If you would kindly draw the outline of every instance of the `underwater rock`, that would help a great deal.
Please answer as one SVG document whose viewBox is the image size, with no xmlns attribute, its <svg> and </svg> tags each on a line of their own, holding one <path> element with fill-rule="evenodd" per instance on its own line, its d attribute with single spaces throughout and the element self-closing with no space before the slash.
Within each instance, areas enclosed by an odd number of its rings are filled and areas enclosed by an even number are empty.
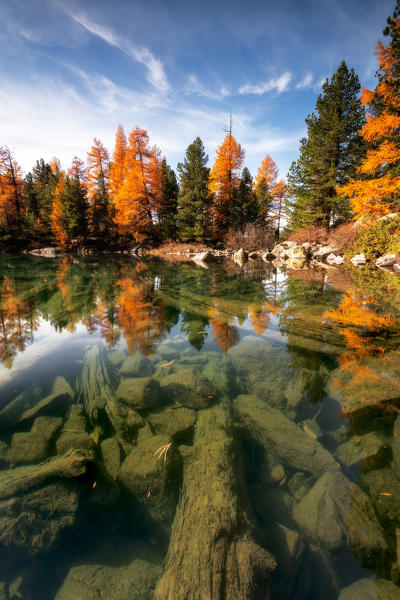
<svg viewBox="0 0 400 600">
<path fill-rule="evenodd" d="M 158 346 L 157 353 L 161 356 L 163 360 L 170 361 L 175 359 L 175 360 L 179 357 L 179 353 L 174 347 L 167 344 L 162 344 Z"/>
<path fill-rule="evenodd" d="M 244 337 L 238 344 L 228 350 L 227 356 L 232 360 L 233 367 L 236 371 L 241 388 L 249 393 L 254 393 L 262 399 L 267 401 L 271 405 L 277 408 L 285 408 L 286 400 L 283 391 L 287 387 L 290 364 L 290 357 L 286 351 L 281 351 L 263 339 L 255 336 L 250 335 Z"/>
<path fill-rule="evenodd" d="M 224 355 L 211 358 L 204 368 L 203 371 L 203 375 L 207 377 L 222 396 L 223 395 L 233 398 L 241 391 L 237 379 L 236 373 L 231 360 L 224 352 Z"/>
<path fill-rule="evenodd" d="M 39 417 L 35 419 L 30 432 L 21 432 L 13 434 L 9 454 L 9 461 L 13 464 L 29 464 L 41 462 L 48 456 L 50 442 L 63 424 L 62 418 L 58 417 Z"/>
<path fill-rule="evenodd" d="M 160 381 L 161 385 L 161 389 L 164 397 L 170 401 L 181 403 L 190 408 L 198 409 L 207 407 L 217 398 L 217 390 L 207 377 L 206 377 L 198 370 L 194 368 L 188 368 L 167 376 Z"/>
<path fill-rule="evenodd" d="M 42 415 L 42 414 L 49 415 L 56 413 L 57 414 L 66 409 L 70 405 L 74 398 L 74 393 L 71 387 L 64 377 L 57 376 L 56 378 L 50 395 L 40 401 L 31 408 L 23 412 L 18 422 L 23 422 Z"/>
<path fill-rule="evenodd" d="M 392 351 L 381 357 L 368 357 L 359 361 L 351 361 L 333 372 L 329 388 L 330 395 L 341 403 L 343 414 L 350 414 L 391 401 L 400 400 L 400 351 Z"/>
<path fill-rule="evenodd" d="M 241 460 L 233 435 L 232 421 L 228 408 L 219 405 L 199 412 L 195 430 L 193 451 L 187 453 L 184 463 L 183 486 L 173 525 L 169 548 L 164 564 L 163 574 L 158 584 L 155 596 L 156 600 L 185 599 L 211 599 L 215 600 L 240 599 L 250 600 L 268 596 L 268 576 L 276 565 L 274 558 L 254 541 L 255 527 L 251 520 L 252 514 L 245 491 L 244 475 L 240 466 Z"/>
<path fill-rule="evenodd" d="M 42 398 L 42 388 L 35 384 L 31 385 L 3 408 L 0 412 L 0 425 L 1 429 L 6 429 L 12 426 L 18 422 L 22 414 L 37 404 Z"/>
<path fill-rule="evenodd" d="M 315 440 L 319 439 L 323 437 L 323 433 L 320 427 L 317 422 L 313 419 L 308 419 L 304 421 L 303 420 L 302 427 L 304 432 L 310 437 Z"/>
<path fill-rule="evenodd" d="M 8 600 L 8 595 L 6 585 L 3 581 L 0 581 L 0 600 Z"/>
<path fill-rule="evenodd" d="M 299 599 L 307 596 L 303 593 L 311 586 L 311 579 L 310 575 L 305 569 L 304 561 L 306 557 L 306 545 L 301 535 L 297 531 L 277 522 L 270 527 L 268 541 L 271 548 L 274 552 L 277 563 L 277 570 L 272 598 L 279 598 L 279 600 L 290 600 L 294 598 Z"/>
<path fill-rule="evenodd" d="M 108 359 L 111 364 L 116 367 L 118 367 L 122 365 L 128 356 L 126 351 L 124 350 L 116 350 L 114 351 L 109 353 L 108 355 Z"/>
<path fill-rule="evenodd" d="M 104 359 L 104 353 L 98 344 L 88 349 L 84 356 L 84 360 L 81 383 L 81 394 L 86 413 L 93 426 L 96 426 L 99 411 L 105 410 L 108 403 L 112 403 L 114 399 L 112 391 L 111 378 Z"/>
<path fill-rule="evenodd" d="M 378 517 L 382 520 L 395 522 L 397 524 L 400 520 L 400 482 L 396 476 L 395 471 L 389 467 L 372 470 L 363 476 L 363 484 L 369 493 Z"/>
<path fill-rule="evenodd" d="M 181 468 L 181 457 L 174 443 L 167 447 L 171 440 L 166 435 L 157 435 L 138 440 L 137 446 L 133 448 L 124 461 L 121 466 L 118 479 L 144 508 L 150 519 L 159 525 L 166 526 L 173 520 L 177 498 L 177 488 L 175 484 L 179 479 Z M 159 455 L 164 447 L 166 452 Z"/>
<path fill-rule="evenodd" d="M 393 429 L 392 450 L 393 456 L 394 466 L 397 476 L 400 481 L 400 415 L 398 415 L 395 421 Z"/>
<path fill-rule="evenodd" d="M 156 434 L 161 434 L 165 435 L 170 439 L 178 434 L 184 433 L 190 430 L 194 425 L 196 421 L 196 411 L 183 407 L 168 407 L 161 411 L 157 412 L 153 412 L 147 416 L 147 420 Z"/>
<path fill-rule="evenodd" d="M 161 565 L 162 557 L 158 549 L 150 546 L 141 541 L 127 542 L 125 540 L 116 538 L 107 541 L 107 544 L 78 564 L 72 565 L 62 585 L 55 596 L 55 600 L 129 600 L 152 600 L 157 581 L 161 574 Z"/>
<path fill-rule="evenodd" d="M 76 449 L 91 452 L 93 445 L 93 443 L 86 429 L 86 420 L 82 405 L 72 405 L 67 419 L 62 429 L 61 434 L 56 443 L 57 453 L 62 454 L 71 449 Z"/>
<path fill-rule="evenodd" d="M 144 409 L 153 407 L 159 405 L 161 401 L 160 386 L 156 380 L 149 377 L 143 377 L 139 378 L 129 378 L 122 381 L 118 387 L 116 394 L 117 400 L 124 402 L 130 407 L 136 409 Z"/>
<path fill-rule="evenodd" d="M 0 469 L 3 468 L 9 464 L 9 447 L 7 443 L 1 440 L 0 441 Z"/>
<path fill-rule="evenodd" d="M 324 388 L 324 375 L 317 371 L 305 368 L 301 368 L 296 375 L 296 378 L 288 384 L 285 390 L 286 405 L 285 410 L 286 416 L 295 421 L 304 420 L 311 417 L 317 412 L 318 408 L 316 404 L 321 398 L 321 392 Z"/>
<path fill-rule="evenodd" d="M 400 600 L 400 588 L 389 581 L 383 580 L 379 580 L 375 581 L 371 579 L 364 578 L 343 589 L 340 593 L 338 600 Z"/>
<path fill-rule="evenodd" d="M 239 395 L 234 402 L 235 408 L 240 418 L 252 437 L 268 451 L 272 451 L 280 460 L 294 468 L 306 471 L 318 476 L 327 471 L 337 471 L 338 467 L 332 455 L 317 441 L 309 437 L 301 428 L 291 421 L 281 412 L 273 408 L 253 395 Z"/>
<path fill-rule="evenodd" d="M 340 472 L 323 474 L 305 497 L 296 505 L 293 511 L 293 518 L 302 530 L 312 539 L 330 549 L 334 549 L 348 543 L 353 551 L 367 557 L 376 552 L 381 553 L 387 551 L 387 545 L 382 528 L 376 517 L 373 506 L 369 498 L 358 486 L 351 482 Z"/>
<path fill-rule="evenodd" d="M 375 456 L 383 447 L 387 442 L 387 438 L 378 432 L 371 432 L 361 436 L 353 435 L 350 440 L 340 445 L 337 449 L 337 457 L 339 462 L 350 468 L 362 460 Z"/>
<path fill-rule="evenodd" d="M 4 500 L 0 500 L 0 543 L 6 548 L 18 551 L 23 554 L 34 555 L 51 550 L 58 541 L 62 532 L 76 525 L 79 502 L 78 492 L 67 482 L 59 482 Z"/>
<path fill-rule="evenodd" d="M 295 499 L 295 500 L 299 501 L 309 492 L 315 482 L 311 476 L 306 476 L 304 472 L 299 471 L 287 482 L 287 486 L 290 492 Z"/>
<path fill-rule="evenodd" d="M 292 524 L 292 514 L 294 503 L 293 496 L 283 487 L 275 487 L 265 490 L 256 485 L 251 485 L 249 489 L 249 494 L 254 511 L 266 531 L 277 521 L 289 526 Z"/>
<path fill-rule="evenodd" d="M 153 365 L 150 360 L 138 354 L 134 356 L 127 357 L 119 370 L 120 374 L 125 376 L 136 377 L 146 377 L 151 375 L 153 371 Z"/>
<path fill-rule="evenodd" d="M 115 437 L 109 437 L 111 438 L 104 439 L 101 443 L 101 454 L 105 469 L 112 479 L 116 479 L 120 469 L 121 463 L 121 451 L 118 443 Z"/>
</svg>

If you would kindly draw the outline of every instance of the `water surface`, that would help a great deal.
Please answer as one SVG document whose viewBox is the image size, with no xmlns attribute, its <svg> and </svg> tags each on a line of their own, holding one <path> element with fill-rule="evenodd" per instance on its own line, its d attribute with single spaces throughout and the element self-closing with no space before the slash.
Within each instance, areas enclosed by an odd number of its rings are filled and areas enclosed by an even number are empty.
<svg viewBox="0 0 400 600">
<path fill-rule="evenodd" d="M 281 272 L 260 261 L 238 266 L 233 263 L 203 267 L 187 263 L 174 264 L 116 256 L 48 259 L 0 256 L 0 597 L 36 599 L 100 598 L 217 599 L 224 598 L 339 599 L 362 597 L 398 598 L 400 575 L 400 420 L 399 279 L 389 273 L 367 269 Z"/>
</svg>

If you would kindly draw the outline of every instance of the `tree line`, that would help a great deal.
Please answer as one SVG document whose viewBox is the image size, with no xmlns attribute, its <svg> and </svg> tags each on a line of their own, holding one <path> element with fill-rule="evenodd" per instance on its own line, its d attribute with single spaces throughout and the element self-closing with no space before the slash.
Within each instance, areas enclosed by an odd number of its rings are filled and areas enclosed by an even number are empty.
<svg viewBox="0 0 400 600">
<path fill-rule="evenodd" d="M 372 91 L 361 88 L 358 76 L 343 61 L 330 79 L 326 79 L 316 103 L 315 111 L 306 118 L 307 134 L 300 142 L 299 158 L 291 165 L 286 182 L 279 178 L 277 166 L 267 153 L 254 178 L 244 163 L 245 152 L 230 130 L 217 150 L 214 163 L 210 168 L 203 143 L 198 136 L 188 147 L 183 161 L 177 164 L 177 175 L 156 146 L 151 145 L 147 131 L 137 126 L 126 135 L 122 126 L 118 127 L 112 156 L 96 137 L 84 161 L 75 156 L 69 169 L 63 170 L 57 158 L 48 163 L 41 158 L 24 178 L 21 169 L 7 146 L 0 146 L 0 240 L 6 243 L 13 239 L 23 242 L 54 241 L 63 248 L 83 243 L 90 238 L 110 242 L 158 243 L 165 240 L 196 241 L 220 241 L 232 230 L 243 230 L 247 224 L 273 229 L 278 236 L 283 223 L 288 231 L 315 225 L 329 229 L 354 219 L 370 220 L 398 210 L 400 205 L 400 103 L 399 82 L 400 60 L 400 0 L 396 0 L 395 10 L 384 31 L 389 43 L 379 42 L 377 48 L 378 67 L 376 88 Z"/>
</svg>

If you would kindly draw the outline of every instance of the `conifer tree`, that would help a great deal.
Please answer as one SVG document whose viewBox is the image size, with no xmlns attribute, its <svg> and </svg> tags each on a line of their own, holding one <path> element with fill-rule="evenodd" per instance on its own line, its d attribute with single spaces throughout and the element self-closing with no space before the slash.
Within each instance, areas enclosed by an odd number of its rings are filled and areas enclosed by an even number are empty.
<svg viewBox="0 0 400 600">
<path fill-rule="evenodd" d="M 178 196 L 179 188 L 175 173 L 163 158 L 161 166 L 162 174 L 161 197 L 159 212 L 160 232 L 162 239 L 176 239 L 176 224 L 178 205 Z"/>
<path fill-rule="evenodd" d="M 208 233 L 209 227 L 209 216 L 210 196 L 208 188 L 209 176 L 209 169 L 207 166 L 208 158 L 201 140 L 198 136 L 188 147 L 183 162 L 177 165 L 180 182 L 178 204 L 179 204 L 178 215 L 178 236 L 181 241 L 202 241 Z"/>
<path fill-rule="evenodd" d="M 362 130 L 362 134 L 368 149 L 365 158 L 359 167 L 357 176 L 347 184 L 338 189 L 339 194 L 344 197 L 349 196 L 356 218 L 376 219 L 388 213 L 399 210 L 400 206 L 400 143 L 399 139 L 400 119 L 400 0 L 397 0 L 393 17 L 389 17 L 383 34 L 390 37 L 387 47 L 378 41 L 377 54 L 379 66 L 377 88 L 373 91 L 362 89 L 362 100 L 367 109 L 367 120 Z"/>
<path fill-rule="evenodd" d="M 210 181 L 209 188 L 213 195 L 212 206 L 211 210 L 212 214 L 212 220 L 213 232 L 216 237 L 222 237 L 230 226 L 230 216 L 232 209 L 232 204 L 238 191 L 240 182 L 239 174 L 244 158 L 245 153 L 241 146 L 229 132 L 222 143 L 217 150 L 215 161 L 210 173 Z"/>
<path fill-rule="evenodd" d="M 349 200 L 337 197 L 336 186 L 346 184 L 354 174 L 364 155 L 365 145 L 359 132 L 365 121 L 365 114 L 359 97 L 360 87 L 359 80 L 353 69 L 349 70 L 343 61 L 330 80 L 326 79 L 316 103 L 316 111 L 306 118 L 307 136 L 300 141 L 300 158 L 291 167 L 288 176 L 289 190 L 291 199 L 288 204 L 291 214 L 289 225 L 291 229 L 298 229 L 310 225 L 321 226 L 328 228 L 351 219 Z"/>
<path fill-rule="evenodd" d="M 256 195 L 253 189 L 253 179 L 249 170 L 246 166 L 242 172 L 238 188 L 234 193 L 229 211 L 229 219 L 230 227 L 234 229 L 241 229 L 248 223 L 255 223 L 257 220 L 258 212 Z"/>
<path fill-rule="evenodd" d="M 256 221 L 257 225 L 264 226 L 267 224 L 270 208 L 272 204 L 272 197 L 266 180 L 263 176 L 259 181 L 255 189 L 255 193 L 257 202 L 257 216 Z"/>
<path fill-rule="evenodd" d="M 94 234 L 98 235 L 106 233 L 109 229 L 111 221 L 110 206 L 110 198 L 108 184 L 110 161 L 108 152 L 100 140 L 94 138 L 93 144 L 90 150 L 87 154 L 87 161 L 88 167 L 87 171 L 88 177 L 88 186 L 90 202 L 91 223 L 91 227 Z"/>
<path fill-rule="evenodd" d="M 125 162 L 127 147 L 127 141 L 123 127 L 119 124 L 116 134 L 115 147 L 112 158 L 112 161 L 109 174 L 110 190 L 111 197 L 114 197 L 123 183 L 125 178 Z"/>
<path fill-rule="evenodd" d="M 50 216 L 52 212 L 55 192 L 61 173 L 61 166 L 54 158 L 53 169 L 50 163 L 47 163 L 42 159 L 36 161 L 35 165 L 25 179 L 25 192 L 27 200 L 27 208 L 32 217 L 39 232 L 47 237 L 51 232 Z"/>
</svg>

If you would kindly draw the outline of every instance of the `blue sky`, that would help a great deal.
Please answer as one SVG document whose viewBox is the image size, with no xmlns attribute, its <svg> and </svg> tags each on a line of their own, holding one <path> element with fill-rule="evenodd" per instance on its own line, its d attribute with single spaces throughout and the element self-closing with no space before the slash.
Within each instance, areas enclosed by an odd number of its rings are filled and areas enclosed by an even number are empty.
<svg viewBox="0 0 400 600">
<path fill-rule="evenodd" d="M 374 50 L 388 17 L 394 10 L 395 0 L 250 0 L 244 1 L 201 0 L 52 0 L 0 0 L 0 144 L 8 144 L 25 171 L 30 170 L 37 158 L 49 159 L 56 154 L 67 169 L 74 154 L 84 159 L 94 137 L 100 138 L 111 152 L 117 127 L 120 122 L 127 132 L 137 124 L 149 131 L 151 143 L 157 144 L 173 168 L 183 158 L 186 147 L 198 135 L 202 138 L 212 162 L 216 148 L 224 138 L 223 127 L 229 124 L 229 111 L 233 113 L 233 133 L 246 151 L 245 163 L 254 174 L 263 157 L 269 152 L 284 177 L 292 160 L 297 158 L 300 137 L 305 134 L 304 117 L 312 111 L 323 80 L 334 73 L 342 59 L 355 70 L 364 86 L 373 88 L 376 65 Z"/>
</svg>

